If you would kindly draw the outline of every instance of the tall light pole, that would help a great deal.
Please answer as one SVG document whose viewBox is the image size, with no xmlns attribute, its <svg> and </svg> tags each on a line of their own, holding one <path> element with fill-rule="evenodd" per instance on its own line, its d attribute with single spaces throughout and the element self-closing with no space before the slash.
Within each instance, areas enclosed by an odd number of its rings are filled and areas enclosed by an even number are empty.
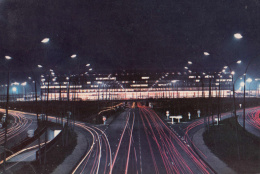
<svg viewBox="0 0 260 174">
<path fill-rule="evenodd" d="M 46 157 L 47 149 L 46 147 L 47 143 L 47 132 L 45 132 L 45 136 L 44 149 L 44 164 L 46 163 L 47 159 L 46 160 L 47 156 Z M 48 111 L 47 113 L 48 107 L 49 91 L 50 75 L 48 78 L 48 88 L 47 97 L 47 101 L 46 106 L 47 104 L 46 108 L 47 106 L 46 111 L 46 121 L 48 121 Z M 50 38 L 49 40 L 49 38 L 45 38 L 41 41 L 44 45 L 45 44 L 49 43 Z M 42 68 L 41 64 L 40 66 L 38 65 L 39 68 Z M 45 58 L 46 56 L 46 51 L 44 51 L 45 53 Z"/>
<path fill-rule="evenodd" d="M 226 67 L 225 65 L 223 72 L 225 72 L 225 68 L 226 69 L 228 68 L 231 74 L 232 82 L 233 99 L 234 105 L 234 113 L 236 118 L 237 118 L 236 115 L 236 106 L 235 101 L 236 103 L 235 96 L 235 90 L 234 77 L 233 77 L 235 73 L 233 70 L 232 72 L 231 65 L 235 63 L 237 64 L 241 64 L 242 62 L 243 61 L 239 60 L 228 63 L 224 60 L 222 60 L 226 63 Z M 234 37 L 237 39 L 241 39 L 242 37 L 242 35 L 238 33 L 234 34 Z M 204 55 L 209 56 L 207 55 L 211 55 L 207 52 L 204 52 Z"/>
<path fill-rule="evenodd" d="M 244 88 L 243 103 L 243 128 L 245 131 L 245 109 L 246 105 L 245 107 L 246 103 L 245 95 L 246 89 L 246 74 L 248 67 L 250 63 L 249 63 L 247 67 L 246 68 L 244 75 Z"/>
<path fill-rule="evenodd" d="M 8 115 L 9 99 L 9 93 L 10 77 L 10 66 L 7 66 L 8 71 L 6 72 L 8 72 L 7 79 L 7 90 L 6 105 L 6 112 L 5 127 L 5 137 L 4 141 L 5 139 L 4 144 L 4 170 L 3 170 L 5 174 L 6 164 L 6 156 L 7 140 L 7 125 L 9 116 Z M 10 56 L 5 56 L 5 59 L 8 61 L 12 59 Z"/>
</svg>

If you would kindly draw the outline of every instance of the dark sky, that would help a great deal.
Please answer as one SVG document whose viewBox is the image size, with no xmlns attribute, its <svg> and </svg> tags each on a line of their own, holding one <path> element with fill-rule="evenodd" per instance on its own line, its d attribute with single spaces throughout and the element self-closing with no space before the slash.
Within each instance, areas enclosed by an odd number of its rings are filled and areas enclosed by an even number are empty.
<svg viewBox="0 0 260 174">
<path fill-rule="evenodd" d="M 122 0 L 0 0 L 0 56 L 4 59 L 5 54 L 13 57 L 12 71 L 22 72 L 28 71 L 39 64 L 64 71 L 73 70 L 78 62 L 82 68 L 87 63 L 91 63 L 96 71 L 105 72 L 122 70 L 133 71 L 181 71 L 189 59 L 195 63 L 191 69 L 199 71 L 203 68 L 209 71 L 221 70 L 224 65 L 223 61 L 231 62 L 242 58 L 243 63 L 239 69 L 243 69 L 251 58 L 260 55 L 260 0 L 219 0 L 215 1 L 205 0 Z M 235 40 L 232 35 L 239 31 L 243 36 L 243 40 Z M 258 70 L 259 58 L 256 58 L 250 69 Z M 50 42 L 46 46 L 40 42 L 45 37 L 50 37 Z M 78 54 L 77 62 L 69 58 L 72 54 Z M 206 57 L 202 54 L 207 50 L 211 55 Z M 1 64 L 7 65 L 5 61 L 1 60 Z"/>
</svg>

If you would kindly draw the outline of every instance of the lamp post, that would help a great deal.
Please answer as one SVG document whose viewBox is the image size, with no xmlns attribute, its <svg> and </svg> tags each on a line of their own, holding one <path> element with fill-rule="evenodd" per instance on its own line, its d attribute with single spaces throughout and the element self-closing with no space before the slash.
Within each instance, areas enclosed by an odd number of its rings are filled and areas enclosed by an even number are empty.
<svg viewBox="0 0 260 174">
<path fill-rule="evenodd" d="M 218 91 L 218 124 L 220 122 L 221 116 L 221 109 L 220 105 L 221 101 L 220 102 L 221 98 L 221 76 L 222 78 L 221 74 L 218 74 L 219 78 Z M 219 124 L 218 125 L 219 127 Z"/>
<path fill-rule="evenodd" d="M 246 101 L 245 97 L 246 85 L 246 74 L 249 66 L 252 62 L 253 60 L 257 58 L 257 56 L 252 58 L 251 58 L 245 70 L 244 75 L 244 89 L 243 104 L 243 128 L 245 131 L 245 113 Z"/>
<path fill-rule="evenodd" d="M 36 108 L 35 112 L 36 110 L 37 125 L 39 128 L 39 119 L 38 104 L 37 89 L 37 83 L 36 85 L 37 79 L 35 73 L 34 76 L 34 81 L 31 82 L 34 83 L 34 88 L 35 92 L 34 90 L 35 95 L 34 93 L 35 101 L 35 110 Z M 40 135 L 38 138 L 38 143 L 39 159 L 41 165 L 41 157 L 40 148 L 41 150 L 40 141 Z M 42 68 L 42 65 L 39 65 L 36 67 L 41 68 Z M 27 78 L 30 80 L 33 78 L 29 77 Z"/>
<path fill-rule="evenodd" d="M 44 147 L 44 164 L 46 164 L 47 158 L 46 160 L 47 156 L 46 157 L 47 149 L 46 147 L 47 143 L 47 132 L 45 132 L 45 136 Z M 48 78 L 48 88 L 47 95 L 47 99 L 46 108 L 47 106 L 46 111 L 46 121 L 48 121 L 48 111 L 47 113 L 48 107 L 49 91 L 50 75 Z M 49 38 L 45 38 L 41 41 L 44 45 L 45 44 L 49 43 L 50 38 L 49 40 Z M 40 65 L 37 66 L 40 68 L 42 68 L 42 66 Z M 46 51 L 44 51 L 45 55 L 46 58 Z"/>
<path fill-rule="evenodd" d="M 233 99 L 234 109 L 234 113 L 237 120 L 236 109 L 236 105 L 235 101 L 236 103 L 235 96 L 235 89 L 234 76 L 235 72 L 233 70 L 232 72 L 231 65 L 235 63 L 237 64 L 241 64 L 242 62 L 241 60 L 233 61 L 229 63 L 228 63 L 224 60 L 222 60 L 226 63 L 226 67 L 225 65 L 223 71 L 224 73 L 227 68 L 228 68 L 231 74 L 232 82 Z M 237 33 L 233 36 L 237 39 L 238 39 L 242 38 L 242 35 L 238 33 Z M 209 56 L 207 55 L 211 55 L 207 52 L 204 52 L 204 55 Z"/>
<path fill-rule="evenodd" d="M 7 74 L 8 72 L 7 77 L 7 92 L 6 96 L 7 94 L 6 101 L 6 112 L 5 127 L 5 135 L 4 139 L 5 137 L 4 141 L 5 139 L 4 144 L 4 170 L 3 170 L 5 174 L 6 164 L 6 151 L 7 145 L 6 147 L 7 143 L 7 125 L 9 116 L 8 115 L 9 99 L 9 93 L 10 77 L 10 68 L 8 65 L 7 70 L 8 68 Z M 5 58 L 7 61 L 13 59 L 9 56 L 5 56 Z"/>
<path fill-rule="evenodd" d="M 204 86 L 204 82 L 203 78 L 205 75 L 204 71 L 202 74 L 202 75 L 197 72 L 196 71 L 196 76 L 197 76 L 196 80 L 200 80 L 199 81 L 201 84 L 201 95 L 203 99 L 205 97 Z M 196 64 L 205 70 L 206 70 L 204 66 L 198 62 L 196 62 Z M 205 57 L 206 56 L 207 56 L 211 55 L 207 52 L 204 52 Z M 188 65 L 192 65 L 193 63 L 194 62 L 188 61 Z M 183 67 L 187 70 L 188 70 L 188 67 Z M 198 89 L 198 98 L 199 96 L 199 87 Z M 192 72 L 190 69 L 189 72 Z"/>
</svg>

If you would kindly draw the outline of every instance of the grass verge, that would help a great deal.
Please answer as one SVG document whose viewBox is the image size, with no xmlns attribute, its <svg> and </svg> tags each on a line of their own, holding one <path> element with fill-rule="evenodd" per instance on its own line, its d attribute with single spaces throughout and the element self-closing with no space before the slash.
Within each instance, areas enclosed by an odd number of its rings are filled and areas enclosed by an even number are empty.
<svg viewBox="0 0 260 174">
<path fill-rule="evenodd" d="M 225 120 L 221 122 L 219 128 L 218 126 L 210 127 L 210 130 L 204 132 L 203 136 L 205 143 L 213 153 L 226 163 L 230 167 L 238 173 L 260 173 L 260 139 L 253 135 L 248 132 L 244 131 L 242 127 L 238 123 L 238 127 L 236 130 L 236 122 L 235 118 L 231 118 Z"/>
</svg>

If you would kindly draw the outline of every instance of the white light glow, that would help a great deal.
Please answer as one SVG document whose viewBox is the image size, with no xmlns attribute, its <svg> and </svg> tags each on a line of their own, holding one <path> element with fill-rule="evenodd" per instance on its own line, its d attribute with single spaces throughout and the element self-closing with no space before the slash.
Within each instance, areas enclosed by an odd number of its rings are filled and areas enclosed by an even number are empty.
<svg viewBox="0 0 260 174">
<path fill-rule="evenodd" d="M 42 65 L 38 65 L 38 68 L 42 68 Z"/>
<path fill-rule="evenodd" d="M 12 89 L 13 92 L 16 92 L 17 90 L 16 86 L 15 88 L 14 86 Z"/>
<path fill-rule="evenodd" d="M 91 66 L 89 65 L 91 64 L 86 64 L 87 67 Z"/>
<path fill-rule="evenodd" d="M 71 58 L 76 58 L 77 56 L 78 55 L 75 54 L 71 55 Z"/>
<path fill-rule="evenodd" d="M 243 61 L 239 60 L 238 59 L 237 64 L 241 64 L 241 62 Z"/>
<path fill-rule="evenodd" d="M 12 59 L 10 56 L 5 56 L 5 59 L 9 60 Z"/>
<path fill-rule="evenodd" d="M 25 82 L 21 83 L 22 86 L 26 86 L 27 84 L 27 82 Z"/>
<path fill-rule="evenodd" d="M 45 38 L 40 42 L 44 43 L 48 43 L 49 42 L 49 38 Z"/>
<path fill-rule="evenodd" d="M 207 56 L 211 55 L 207 52 L 204 52 L 205 57 L 206 56 Z"/>
<path fill-rule="evenodd" d="M 249 82 L 249 83 L 253 81 L 251 78 L 249 78 L 245 81 L 248 82 Z"/>
<path fill-rule="evenodd" d="M 244 37 L 239 33 L 235 33 L 234 36 L 236 39 L 240 39 Z"/>
<path fill-rule="evenodd" d="M 145 79 L 146 80 L 150 78 L 148 77 L 141 77 L 141 79 Z"/>
<path fill-rule="evenodd" d="M 187 61 L 189 62 L 187 63 L 191 65 L 193 63 L 191 61 Z"/>
</svg>

